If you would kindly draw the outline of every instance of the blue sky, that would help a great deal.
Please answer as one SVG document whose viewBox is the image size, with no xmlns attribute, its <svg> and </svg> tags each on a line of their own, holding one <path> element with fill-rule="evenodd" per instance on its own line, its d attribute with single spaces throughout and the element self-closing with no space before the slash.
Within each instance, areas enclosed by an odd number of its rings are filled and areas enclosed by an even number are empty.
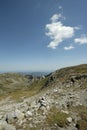
<svg viewBox="0 0 87 130">
<path fill-rule="evenodd" d="M 70 66 L 74 65 L 87 63 L 87 0 L 34 0 L 0 0 L 0 71 L 52 71 L 66 66 Z"/>
</svg>

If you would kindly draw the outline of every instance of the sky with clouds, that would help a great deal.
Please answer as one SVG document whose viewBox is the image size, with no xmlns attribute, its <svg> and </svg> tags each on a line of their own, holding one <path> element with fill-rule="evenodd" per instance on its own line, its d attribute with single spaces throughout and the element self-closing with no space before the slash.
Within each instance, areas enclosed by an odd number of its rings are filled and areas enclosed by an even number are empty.
<svg viewBox="0 0 87 130">
<path fill-rule="evenodd" d="M 53 71 L 60 68 L 67 66 L 71 66 L 81 64 L 87 63 L 87 13 L 86 15 L 87 9 L 87 0 L 75 0 L 77 1 L 71 0 L 19 0 L 0 0 L 0 72 L 15 71 Z"/>
</svg>

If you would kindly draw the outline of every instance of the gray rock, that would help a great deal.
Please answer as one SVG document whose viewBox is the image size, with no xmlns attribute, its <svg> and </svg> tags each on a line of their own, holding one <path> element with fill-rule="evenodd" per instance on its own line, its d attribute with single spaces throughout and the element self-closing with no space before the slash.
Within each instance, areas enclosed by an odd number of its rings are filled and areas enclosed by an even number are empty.
<svg viewBox="0 0 87 130">
<path fill-rule="evenodd" d="M 16 109 L 15 111 L 11 112 L 8 113 L 5 117 L 5 121 L 7 121 L 7 123 L 12 123 L 18 120 L 22 120 L 24 117 L 24 112 L 23 114 L 20 110 Z"/>
<path fill-rule="evenodd" d="M 25 114 L 26 117 L 32 116 L 33 115 L 31 111 L 27 111 Z"/>
<path fill-rule="evenodd" d="M 23 114 L 20 110 L 16 109 L 15 112 L 16 117 L 20 120 L 22 120 L 24 117 L 24 112 Z"/>
<path fill-rule="evenodd" d="M 69 111 L 61 110 L 61 112 L 66 113 L 64 114 L 69 114 Z"/>
<path fill-rule="evenodd" d="M 15 112 L 10 112 L 5 115 L 4 120 L 8 123 L 12 123 L 17 120 L 17 118 L 15 114 Z"/>
<path fill-rule="evenodd" d="M 70 117 L 68 117 L 67 120 L 70 124 L 72 122 L 72 118 Z"/>
<path fill-rule="evenodd" d="M 16 129 L 13 125 L 9 124 L 8 125 L 6 121 L 1 121 L 0 124 L 0 130 L 16 130 Z"/>
</svg>

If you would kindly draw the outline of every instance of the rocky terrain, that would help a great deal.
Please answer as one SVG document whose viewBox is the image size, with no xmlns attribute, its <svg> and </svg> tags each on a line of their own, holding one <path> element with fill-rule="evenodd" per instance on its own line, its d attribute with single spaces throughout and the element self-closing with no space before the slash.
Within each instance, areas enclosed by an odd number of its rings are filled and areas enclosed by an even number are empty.
<svg viewBox="0 0 87 130">
<path fill-rule="evenodd" d="M 85 65 L 82 65 L 71 67 L 64 68 L 56 71 L 44 77 L 34 77 L 27 75 L 26 76 L 17 74 L 1 74 L 0 77 L 0 130 L 87 130 L 87 64 L 83 64 Z"/>
</svg>

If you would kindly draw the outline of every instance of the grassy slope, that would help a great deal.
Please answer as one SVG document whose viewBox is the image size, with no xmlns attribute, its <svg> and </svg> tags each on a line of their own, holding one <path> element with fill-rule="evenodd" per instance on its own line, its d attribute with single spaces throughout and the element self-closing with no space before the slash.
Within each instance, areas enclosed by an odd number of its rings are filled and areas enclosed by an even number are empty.
<svg viewBox="0 0 87 130">
<path fill-rule="evenodd" d="M 18 99 L 22 97 L 28 97 L 32 96 L 40 91 L 46 79 L 38 80 L 34 80 L 34 81 L 29 79 L 25 76 L 15 73 L 7 73 L 5 74 L 0 74 L 0 99 L 2 99 L 8 96 L 12 97 L 12 99 Z"/>
<path fill-rule="evenodd" d="M 55 76 L 56 74 L 57 78 L 59 78 L 63 80 L 65 80 L 69 78 L 70 77 L 75 75 L 75 76 L 83 74 L 87 74 L 87 64 L 82 64 L 84 65 L 81 65 L 69 67 L 64 68 L 56 71 Z"/>
<path fill-rule="evenodd" d="M 73 66 L 75 67 L 69 67 L 58 70 L 53 73 L 49 75 L 44 79 L 38 80 L 36 80 L 30 83 L 29 78 L 28 80 L 25 76 L 15 73 L 0 74 L 0 98 L 7 96 L 5 95 L 10 96 L 15 99 L 16 97 L 16 99 L 21 97 L 25 97 L 26 95 L 26 97 L 31 96 L 37 93 L 43 89 L 43 88 L 47 88 L 46 89 L 52 86 L 54 86 L 58 83 L 58 79 L 60 82 L 64 82 L 65 81 L 73 75 L 86 74 L 87 74 L 87 64 L 83 64 L 85 65 Z"/>
<path fill-rule="evenodd" d="M 63 83 L 70 79 L 73 75 L 74 76 L 85 75 L 83 74 L 87 75 L 87 64 L 85 64 L 81 65 L 75 66 L 63 68 L 59 70 L 58 70 L 51 74 L 47 76 L 47 80 L 44 87 L 47 86 L 48 87 L 49 86 L 56 85 L 59 83 L 57 82 Z"/>
</svg>

